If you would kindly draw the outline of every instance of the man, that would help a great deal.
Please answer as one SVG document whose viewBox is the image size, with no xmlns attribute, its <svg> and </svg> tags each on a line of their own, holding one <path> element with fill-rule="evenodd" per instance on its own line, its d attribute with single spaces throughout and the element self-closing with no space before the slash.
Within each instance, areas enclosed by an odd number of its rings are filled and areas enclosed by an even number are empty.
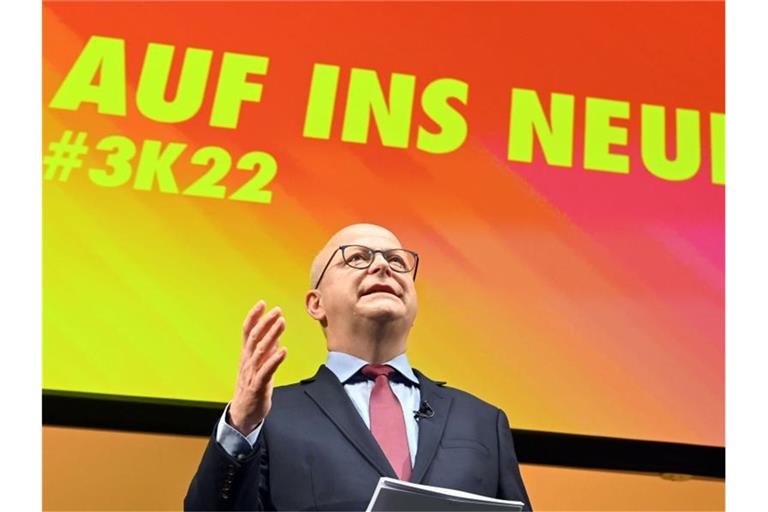
<svg viewBox="0 0 768 512">
<path fill-rule="evenodd" d="M 368 223 L 348 226 L 334 235 L 316 257 L 312 265 L 310 290 L 305 297 L 306 310 L 323 328 L 329 352 L 326 362 L 313 377 L 296 384 L 273 388 L 273 375 L 288 353 L 278 342 L 286 324 L 278 307 L 267 312 L 262 300 L 247 315 L 243 328 L 243 347 L 235 393 L 212 436 L 184 501 L 186 510 L 364 510 L 381 475 L 495 497 L 523 501 L 528 511 L 531 507 L 519 470 L 508 421 L 504 412 L 464 392 L 431 380 L 410 366 L 406 356 L 407 340 L 417 312 L 417 297 L 414 282 L 418 268 L 418 254 L 402 248 L 398 239 L 388 230 Z"/>
</svg>

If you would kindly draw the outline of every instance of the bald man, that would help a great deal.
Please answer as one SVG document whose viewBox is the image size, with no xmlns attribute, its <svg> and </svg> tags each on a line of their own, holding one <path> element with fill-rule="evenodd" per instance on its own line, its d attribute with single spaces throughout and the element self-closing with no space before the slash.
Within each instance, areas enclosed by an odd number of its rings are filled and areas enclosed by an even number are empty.
<svg viewBox="0 0 768 512">
<path fill-rule="evenodd" d="M 382 227 L 370 224 L 355 224 L 336 232 L 313 260 L 305 306 L 309 315 L 320 323 L 329 349 L 326 361 L 313 377 L 291 385 L 273 388 L 273 376 L 288 354 L 279 342 L 286 324 L 279 306 L 268 310 L 264 301 L 259 301 L 247 315 L 243 327 L 243 346 L 235 391 L 213 433 L 184 501 L 185 510 L 364 510 L 381 476 L 466 491 L 490 497 L 522 501 L 527 511 L 532 509 L 520 474 L 507 416 L 499 409 L 467 393 L 432 380 L 410 366 L 406 353 L 408 336 L 418 310 L 415 281 L 419 260 L 417 252 L 404 248 L 394 234 Z"/>
</svg>

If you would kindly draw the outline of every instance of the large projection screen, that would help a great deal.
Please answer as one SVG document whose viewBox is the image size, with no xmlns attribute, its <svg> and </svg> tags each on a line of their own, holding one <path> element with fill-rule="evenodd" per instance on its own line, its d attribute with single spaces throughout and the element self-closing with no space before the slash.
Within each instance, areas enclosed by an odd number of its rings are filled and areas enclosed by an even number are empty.
<svg viewBox="0 0 768 512">
<path fill-rule="evenodd" d="M 373 222 L 388 227 L 421 256 L 418 279 L 419 314 L 408 344 L 411 364 L 429 376 L 468 391 L 506 410 L 514 428 L 724 446 L 724 6 L 718 2 L 418 3 L 373 3 L 55 2 L 43 7 L 43 388 L 50 390 L 226 402 L 232 395 L 239 355 L 242 318 L 258 298 L 283 308 L 288 325 L 282 341 L 290 351 L 276 378 L 279 385 L 310 377 L 326 357 L 322 331 L 303 309 L 311 260 L 333 231 L 353 222 Z"/>
</svg>

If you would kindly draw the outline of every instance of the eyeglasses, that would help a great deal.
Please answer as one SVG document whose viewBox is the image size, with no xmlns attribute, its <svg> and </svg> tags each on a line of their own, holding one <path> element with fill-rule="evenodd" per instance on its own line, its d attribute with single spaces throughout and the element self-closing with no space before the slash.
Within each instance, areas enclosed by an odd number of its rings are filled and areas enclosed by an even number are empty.
<svg viewBox="0 0 768 512">
<path fill-rule="evenodd" d="M 398 249 L 379 250 L 360 245 L 342 245 L 335 250 L 329 259 L 319 277 L 314 289 L 317 289 L 324 275 L 336 254 L 340 250 L 345 264 L 355 269 L 367 269 L 373 264 L 376 254 L 380 252 L 392 270 L 399 273 L 405 273 L 414 272 L 413 279 L 415 280 L 419 260 L 419 256 L 416 252 L 406 249 L 396 248 Z"/>
</svg>

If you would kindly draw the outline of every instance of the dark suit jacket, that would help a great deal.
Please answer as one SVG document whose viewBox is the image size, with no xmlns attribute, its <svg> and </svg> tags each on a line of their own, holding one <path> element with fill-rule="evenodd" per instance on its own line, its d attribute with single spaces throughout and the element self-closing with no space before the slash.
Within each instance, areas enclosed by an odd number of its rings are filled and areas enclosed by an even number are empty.
<svg viewBox="0 0 768 512">
<path fill-rule="evenodd" d="M 185 510 L 365 510 L 380 476 L 396 477 L 395 472 L 334 374 L 322 364 L 314 377 L 296 384 L 274 388 L 272 408 L 251 454 L 232 457 L 215 441 L 215 428 L 184 502 Z M 433 381 L 415 369 L 420 385 L 421 399 L 427 401 L 435 412 L 433 417 L 419 419 L 418 447 L 411 482 L 457 489 L 491 497 L 524 501 L 528 511 L 531 507 L 519 470 L 508 420 L 504 412 L 467 393 Z"/>
</svg>

